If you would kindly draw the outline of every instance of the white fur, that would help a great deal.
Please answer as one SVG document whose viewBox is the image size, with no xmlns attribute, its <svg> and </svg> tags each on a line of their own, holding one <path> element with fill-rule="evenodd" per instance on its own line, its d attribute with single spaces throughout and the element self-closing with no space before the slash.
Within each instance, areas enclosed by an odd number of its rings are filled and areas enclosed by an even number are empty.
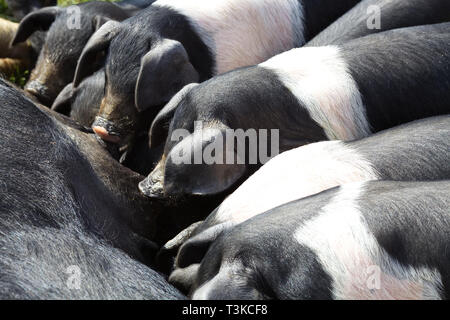
<svg viewBox="0 0 450 320">
<path fill-rule="evenodd" d="M 308 145 L 285 152 L 273 158 L 246 181 L 222 203 L 218 210 L 217 215 L 218 222 L 231 221 L 237 224 L 268 210 L 288 202 L 305 197 L 342 184 L 361 181 L 378 180 L 378 174 L 369 162 L 355 150 L 339 141 L 328 141 Z"/>
<path fill-rule="evenodd" d="M 259 65 L 275 72 L 286 87 L 296 96 L 300 103 L 306 107 L 311 116 L 324 130 L 329 139 L 352 140 L 368 136 L 371 132 L 366 117 L 365 108 L 357 84 L 349 72 L 347 64 L 340 54 L 338 46 L 327 46 L 325 47 L 313 47 L 294 49 L 276 56 Z"/>
<path fill-rule="evenodd" d="M 304 34 L 303 9 L 298 0 L 169 0 L 158 0 L 152 5 L 161 6 L 167 6 L 188 17 L 204 42 L 213 51 L 216 61 L 216 75 L 241 67 L 257 64 L 275 55 L 295 47 L 305 44 Z"/>
<path fill-rule="evenodd" d="M 332 293 L 335 299 L 440 299 L 440 290 L 443 286 L 440 274 L 435 270 L 405 266 L 393 259 L 379 246 L 377 240 L 367 227 L 366 223 L 357 206 L 357 201 L 364 189 L 364 184 L 357 183 L 344 186 L 332 201 L 322 209 L 320 215 L 301 225 L 293 236 L 299 243 L 312 249 L 317 255 L 326 272 L 330 275 L 333 281 Z M 379 268 L 378 284 L 375 288 L 372 279 L 374 275 L 373 268 Z"/>
</svg>

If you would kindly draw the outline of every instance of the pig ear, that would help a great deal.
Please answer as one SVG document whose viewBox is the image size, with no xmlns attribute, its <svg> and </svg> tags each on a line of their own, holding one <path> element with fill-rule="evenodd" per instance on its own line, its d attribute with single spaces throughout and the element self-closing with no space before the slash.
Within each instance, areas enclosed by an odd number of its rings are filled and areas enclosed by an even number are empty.
<svg viewBox="0 0 450 320">
<path fill-rule="evenodd" d="M 51 109 L 52 110 L 57 112 L 68 116 L 70 114 L 71 108 L 71 102 L 73 94 L 73 87 L 71 83 L 70 83 L 59 93 L 52 106 Z"/>
<path fill-rule="evenodd" d="M 237 164 L 223 164 L 209 165 L 203 164 L 201 165 L 193 165 L 194 169 L 194 175 L 197 179 L 196 183 L 190 185 L 190 194 L 204 196 L 218 194 L 230 189 L 236 183 L 245 175 L 245 166 Z"/>
<path fill-rule="evenodd" d="M 92 67 L 96 60 L 98 53 L 107 50 L 109 46 L 111 41 L 115 36 L 118 32 L 120 27 L 120 23 L 116 21 L 109 21 L 104 24 L 93 34 L 84 48 L 81 54 L 76 68 L 75 75 L 73 83 L 75 89 L 83 79 L 95 71 Z"/>
<path fill-rule="evenodd" d="M 104 24 L 110 21 L 112 21 L 111 19 L 105 16 L 98 15 L 96 16 L 95 17 L 93 22 L 94 30 L 96 31 L 101 28 Z"/>
<path fill-rule="evenodd" d="M 158 113 L 153 122 L 150 129 L 149 134 L 149 144 L 150 148 L 155 147 L 159 145 L 164 142 L 167 137 L 169 125 L 179 104 L 184 98 L 189 91 L 194 87 L 198 85 L 197 83 L 192 83 L 187 85 L 176 94 L 162 110 Z"/>
<path fill-rule="evenodd" d="M 30 13 L 26 16 L 21 21 L 18 29 L 11 43 L 11 47 L 18 43 L 26 41 L 34 32 L 39 30 L 43 31 L 48 30 L 56 18 L 56 17 L 63 9 L 55 6 L 53 7 L 47 7 Z"/>
<path fill-rule="evenodd" d="M 159 251 L 156 257 L 156 260 L 158 264 L 159 269 L 165 273 L 171 273 L 173 265 L 173 260 L 176 256 L 179 249 L 191 236 L 195 231 L 204 221 L 200 221 L 192 224 L 188 227 L 182 231 L 175 237 L 171 240 L 166 243 Z"/>
<path fill-rule="evenodd" d="M 225 143 L 225 130 L 211 129 L 205 129 L 199 134 L 191 134 L 173 147 L 168 156 L 166 162 L 164 176 L 164 194 L 169 196 L 181 192 L 185 194 L 204 196 L 218 194 L 228 190 L 244 177 L 246 170 L 245 164 L 238 164 L 237 161 L 238 156 L 234 149 L 225 150 L 219 139 L 224 143 L 225 147 L 231 148 L 231 143 Z M 207 147 L 210 151 L 214 149 L 215 158 L 207 160 L 222 159 L 222 164 L 218 163 L 208 162 L 204 155 L 211 152 L 205 152 Z M 202 159 L 200 164 L 195 164 L 195 155 L 200 155 Z M 226 154 L 234 160 L 230 164 L 226 164 Z M 190 157 L 190 163 L 185 163 L 185 160 Z M 215 145 L 221 146 L 215 149 Z"/>
<path fill-rule="evenodd" d="M 199 81 L 199 75 L 189 60 L 189 56 L 181 43 L 177 41 L 168 39 L 164 39 L 156 44 L 141 60 L 141 67 L 136 85 L 135 94 L 135 99 L 136 107 L 140 112 L 152 106 L 156 106 L 166 103 L 181 89 L 187 84 Z"/>
<path fill-rule="evenodd" d="M 218 237 L 221 234 L 225 231 L 230 229 L 234 224 L 231 222 L 224 222 L 213 226 L 205 230 L 189 239 L 182 244 L 178 252 L 175 263 L 175 268 L 185 268 L 193 264 L 200 263 L 211 245 Z"/>
</svg>

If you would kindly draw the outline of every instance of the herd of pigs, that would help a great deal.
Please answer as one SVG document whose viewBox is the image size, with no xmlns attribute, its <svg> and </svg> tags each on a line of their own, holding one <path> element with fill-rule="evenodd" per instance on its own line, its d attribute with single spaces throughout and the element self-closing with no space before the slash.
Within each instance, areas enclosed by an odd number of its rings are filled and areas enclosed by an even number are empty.
<svg viewBox="0 0 450 320">
<path fill-rule="evenodd" d="M 450 299 L 450 0 L 125 0 L 118 2 L 91 2 L 60 8 L 51 0 L 8 0 L 10 11 L 20 23 L 0 20 L 0 85 L 0 299 L 280 299 Z M 197 163 L 190 161 L 227 135 L 228 130 L 278 129 L 279 154 L 266 163 L 259 152 L 256 161 Z M 23 90 L 6 80 L 16 68 L 31 68 L 30 77 Z M 237 150 L 224 143 L 215 156 L 239 158 Z M 173 139 L 181 129 L 188 133 L 184 139 Z M 260 140 L 257 149 L 273 145 Z"/>
</svg>

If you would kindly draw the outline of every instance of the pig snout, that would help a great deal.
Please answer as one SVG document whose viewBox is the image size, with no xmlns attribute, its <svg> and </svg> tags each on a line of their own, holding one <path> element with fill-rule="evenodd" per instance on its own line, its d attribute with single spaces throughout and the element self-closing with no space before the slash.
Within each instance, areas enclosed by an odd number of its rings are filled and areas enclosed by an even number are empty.
<svg viewBox="0 0 450 320">
<path fill-rule="evenodd" d="M 150 174 L 149 174 L 147 178 L 140 182 L 138 186 L 141 193 L 148 197 L 156 199 L 162 199 L 165 197 L 164 192 L 164 162 L 162 159 Z"/>
<path fill-rule="evenodd" d="M 101 117 L 97 116 L 92 126 L 92 128 L 95 134 L 103 140 L 109 142 L 117 144 L 119 144 L 121 141 L 119 130 L 113 123 Z"/>
<path fill-rule="evenodd" d="M 138 186 L 141 193 L 150 198 L 159 199 L 165 198 L 164 197 L 164 191 L 162 181 L 160 178 L 149 175 L 146 179 L 140 182 Z"/>
<path fill-rule="evenodd" d="M 52 101 L 52 99 L 49 93 L 49 90 L 47 86 L 38 81 L 31 81 L 26 84 L 25 88 L 24 88 L 26 92 L 32 95 L 38 99 L 42 104 L 47 105 L 51 105 Z"/>
</svg>

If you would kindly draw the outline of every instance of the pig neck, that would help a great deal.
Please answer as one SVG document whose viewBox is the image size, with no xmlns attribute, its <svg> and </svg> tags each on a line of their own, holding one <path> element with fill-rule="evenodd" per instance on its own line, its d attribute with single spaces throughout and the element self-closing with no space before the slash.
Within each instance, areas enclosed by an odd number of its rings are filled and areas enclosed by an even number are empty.
<svg viewBox="0 0 450 320">
<path fill-rule="evenodd" d="M 214 74 L 220 74 L 240 67 L 258 64 L 279 53 L 304 44 L 305 40 L 303 36 L 303 8 L 297 0 L 275 0 L 271 1 L 235 0 L 207 2 L 200 0 L 183 1 L 165 0 L 157 0 L 153 6 L 166 6 L 187 17 L 202 40 L 209 48 L 215 58 L 215 67 Z"/>
</svg>

